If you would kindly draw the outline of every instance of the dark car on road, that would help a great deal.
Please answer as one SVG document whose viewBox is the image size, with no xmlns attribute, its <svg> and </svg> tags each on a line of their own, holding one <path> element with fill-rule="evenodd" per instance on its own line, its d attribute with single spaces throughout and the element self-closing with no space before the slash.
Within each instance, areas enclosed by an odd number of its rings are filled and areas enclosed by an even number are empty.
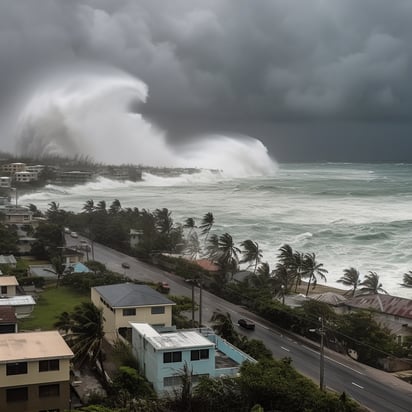
<svg viewBox="0 0 412 412">
<path fill-rule="evenodd" d="M 255 329 L 255 323 L 248 319 L 243 318 L 238 320 L 238 325 L 246 329 L 253 330 Z"/>
<path fill-rule="evenodd" d="M 121 265 L 123 268 L 128 269 L 130 268 L 130 266 L 127 262 L 123 262 Z"/>
<path fill-rule="evenodd" d="M 163 293 L 168 294 L 170 291 L 170 287 L 168 283 L 166 282 L 159 282 L 156 288 L 160 293 Z"/>
</svg>

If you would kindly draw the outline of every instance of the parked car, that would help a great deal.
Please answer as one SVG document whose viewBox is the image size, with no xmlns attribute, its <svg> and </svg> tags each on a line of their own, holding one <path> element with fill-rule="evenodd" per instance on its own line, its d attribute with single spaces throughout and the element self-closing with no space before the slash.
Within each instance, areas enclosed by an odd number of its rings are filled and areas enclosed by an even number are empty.
<svg viewBox="0 0 412 412">
<path fill-rule="evenodd" d="M 170 292 L 170 287 L 168 283 L 166 282 L 159 282 L 156 288 L 156 290 L 160 292 L 161 293 L 166 293 L 166 294 Z"/>
<path fill-rule="evenodd" d="M 67 227 L 64 228 L 64 233 L 67 234 L 71 234 L 71 230 Z"/>
<path fill-rule="evenodd" d="M 130 266 L 127 262 L 123 262 L 121 265 L 123 268 L 128 269 L 130 268 Z"/>
<path fill-rule="evenodd" d="M 73 232 L 73 230 L 70 235 L 72 238 L 78 238 L 78 236 L 77 232 Z"/>
<path fill-rule="evenodd" d="M 253 330 L 255 329 L 255 323 L 252 321 L 248 319 L 243 318 L 238 320 L 238 325 L 246 329 Z"/>
</svg>

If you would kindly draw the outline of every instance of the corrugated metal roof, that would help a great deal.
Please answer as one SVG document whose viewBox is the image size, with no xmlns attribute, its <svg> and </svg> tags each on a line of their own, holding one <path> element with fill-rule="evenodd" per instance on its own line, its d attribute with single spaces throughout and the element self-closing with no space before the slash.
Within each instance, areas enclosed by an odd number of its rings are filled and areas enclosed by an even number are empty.
<svg viewBox="0 0 412 412">
<path fill-rule="evenodd" d="M 28 295 L 20 295 L 18 296 L 8 297 L 4 298 L 0 298 L 0 306 L 17 306 L 32 305 L 36 304 L 36 303 L 32 296 Z"/>
<path fill-rule="evenodd" d="M 122 283 L 122 284 L 99 286 L 94 288 L 110 306 L 114 308 L 159 305 L 175 305 L 175 303 L 150 287 L 145 285 L 139 285 L 131 283 Z"/>
<path fill-rule="evenodd" d="M 405 318 L 412 319 L 412 300 L 400 297 L 383 294 L 373 294 L 367 295 L 357 296 L 348 300 L 344 305 L 361 309 L 370 309 L 387 314 Z"/>
</svg>

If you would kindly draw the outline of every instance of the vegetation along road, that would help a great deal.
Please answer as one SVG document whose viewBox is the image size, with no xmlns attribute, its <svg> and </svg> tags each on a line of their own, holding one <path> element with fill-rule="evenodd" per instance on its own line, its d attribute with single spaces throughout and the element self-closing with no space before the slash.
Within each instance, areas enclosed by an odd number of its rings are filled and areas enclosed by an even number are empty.
<svg viewBox="0 0 412 412">
<path fill-rule="evenodd" d="M 385 411 L 400 412 L 407 411 L 412 412 L 412 386 L 394 377 L 389 374 L 361 364 L 346 357 L 325 349 L 325 384 L 327 388 L 339 392 L 344 392 L 369 409 L 378 412 Z M 228 302 L 203 290 L 202 320 L 204 325 L 208 325 L 213 312 L 217 310 L 230 314 L 235 325 L 239 318 L 246 317 L 253 320 L 256 324 L 255 332 L 239 329 L 240 333 L 262 340 L 276 358 L 290 357 L 296 369 L 300 372 L 316 381 L 319 381 L 319 352 L 317 346 L 312 342 L 305 342 L 299 337 L 285 334 L 263 319 L 234 304 Z M 171 294 L 191 297 L 191 288 L 183 279 L 102 245 L 94 244 L 94 259 L 103 263 L 110 269 L 126 275 L 132 279 L 147 282 L 167 281 L 171 288 Z M 124 262 L 128 263 L 130 268 L 121 267 Z M 200 292 L 196 287 L 196 301 Z M 67 243 L 74 243 L 69 238 Z"/>
</svg>

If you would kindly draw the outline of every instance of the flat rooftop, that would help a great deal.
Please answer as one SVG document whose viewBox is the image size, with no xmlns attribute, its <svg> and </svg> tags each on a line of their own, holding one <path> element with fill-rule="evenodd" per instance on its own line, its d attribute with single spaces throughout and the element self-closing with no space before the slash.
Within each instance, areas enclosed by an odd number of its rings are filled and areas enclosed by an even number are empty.
<svg viewBox="0 0 412 412">
<path fill-rule="evenodd" d="M 174 349 L 214 347 L 214 343 L 195 331 L 182 331 L 159 333 L 150 326 L 150 325 L 138 323 L 131 323 L 132 327 L 137 330 L 140 335 L 145 336 L 146 340 L 155 348 L 158 350 L 169 350 Z"/>
<path fill-rule="evenodd" d="M 12 361 L 25 361 L 55 358 L 67 358 L 69 359 L 73 357 L 73 353 L 60 334 L 56 331 L 44 331 L 42 332 L 34 332 L 16 333 L 0 334 L 0 363 L 6 363 Z"/>
</svg>

